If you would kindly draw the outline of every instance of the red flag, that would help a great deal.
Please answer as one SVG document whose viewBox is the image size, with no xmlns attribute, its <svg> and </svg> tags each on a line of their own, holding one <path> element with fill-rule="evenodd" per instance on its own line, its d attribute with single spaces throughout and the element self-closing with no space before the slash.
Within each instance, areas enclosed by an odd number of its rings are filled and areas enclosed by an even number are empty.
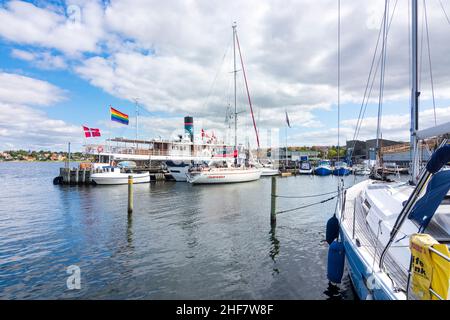
<svg viewBox="0 0 450 320">
<path fill-rule="evenodd" d="M 84 133 L 86 138 L 93 137 L 99 137 L 101 136 L 100 129 L 96 128 L 91 128 L 84 126 L 83 127 Z"/>
<path fill-rule="evenodd" d="M 204 129 L 201 129 L 201 137 L 203 138 L 205 136 L 205 132 Z"/>
</svg>

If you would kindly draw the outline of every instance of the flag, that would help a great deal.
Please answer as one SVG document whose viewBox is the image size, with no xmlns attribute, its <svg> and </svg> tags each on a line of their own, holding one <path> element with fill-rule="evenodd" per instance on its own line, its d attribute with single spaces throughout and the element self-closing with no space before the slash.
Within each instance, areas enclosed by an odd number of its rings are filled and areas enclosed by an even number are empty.
<svg viewBox="0 0 450 320">
<path fill-rule="evenodd" d="M 101 136 L 100 129 L 96 128 L 91 128 L 84 126 L 83 127 L 84 133 L 86 138 L 93 137 L 99 137 Z"/>
<path fill-rule="evenodd" d="M 291 127 L 288 115 L 287 110 L 286 113 L 286 121 L 289 128 L 291 128 Z"/>
<path fill-rule="evenodd" d="M 203 128 L 201 130 L 201 136 L 202 138 L 205 137 L 205 132 Z"/>
<path fill-rule="evenodd" d="M 129 121 L 129 119 L 128 115 L 121 112 L 111 107 L 110 108 L 111 116 L 111 120 L 114 121 L 127 125 L 128 125 Z"/>
</svg>

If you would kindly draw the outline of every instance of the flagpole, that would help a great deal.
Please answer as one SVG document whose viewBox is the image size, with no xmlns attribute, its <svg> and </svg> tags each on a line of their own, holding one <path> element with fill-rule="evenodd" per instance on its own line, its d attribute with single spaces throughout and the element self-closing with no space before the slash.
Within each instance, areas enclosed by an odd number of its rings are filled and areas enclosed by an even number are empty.
<svg viewBox="0 0 450 320">
<path fill-rule="evenodd" d="M 110 165 L 111 163 L 111 129 L 112 131 L 111 119 L 108 120 L 109 126 L 108 132 L 109 131 L 108 135 L 108 139 L 107 143 L 108 147 L 108 161 Z M 109 117 L 110 118 L 111 111 L 111 106 L 110 104 Z"/>
</svg>

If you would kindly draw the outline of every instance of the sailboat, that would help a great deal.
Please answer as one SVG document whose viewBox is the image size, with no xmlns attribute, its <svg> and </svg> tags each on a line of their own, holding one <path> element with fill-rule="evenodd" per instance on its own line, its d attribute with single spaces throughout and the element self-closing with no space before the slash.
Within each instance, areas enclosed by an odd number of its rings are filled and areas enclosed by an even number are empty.
<svg viewBox="0 0 450 320">
<path fill-rule="evenodd" d="M 412 71 L 411 136 L 412 175 L 410 182 L 392 182 L 369 179 L 346 189 L 340 183 L 337 211 L 327 224 L 327 240 L 330 245 L 328 264 L 328 279 L 334 283 L 340 283 L 343 274 L 345 257 L 349 275 L 359 299 L 392 300 L 421 299 L 449 300 L 450 260 L 449 247 L 450 241 L 450 171 L 444 167 L 450 160 L 450 145 L 445 137 L 423 170 L 419 173 L 419 140 L 448 135 L 450 131 L 450 122 L 428 129 L 418 131 L 418 99 L 417 48 L 417 0 L 412 0 Z"/>
<path fill-rule="evenodd" d="M 206 166 L 197 166 L 191 167 L 186 175 L 188 182 L 192 184 L 212 184 L 225 183 L 248 182 L 258 180 L 263 172 L 249 163 L 249 161 L 244 161 L 243 163 L 239 163 L 238 155 L 237 132 L 237 97 L 236 84 L 237 76 L 236 53 L 236 44 L 239 51 L 242 69 L 246 86 L 247 83 L 244 66 L 236 30 L 236 23 L 232 25 L 233 35 L 234 70 L 234 139 L 234 161 L 232 162 L 229 160 L 212 161 Z M 251 102 L 247 85 L 247 91 L 250 107 L 251 109 Z M 257 131 L 252 111 L 253 122 L 256 134 Z M 259 139 L 257 135 L 258 145 L 259 147 Z M 248 151 L 250 154 L 250 149 Z"/>
</svg>

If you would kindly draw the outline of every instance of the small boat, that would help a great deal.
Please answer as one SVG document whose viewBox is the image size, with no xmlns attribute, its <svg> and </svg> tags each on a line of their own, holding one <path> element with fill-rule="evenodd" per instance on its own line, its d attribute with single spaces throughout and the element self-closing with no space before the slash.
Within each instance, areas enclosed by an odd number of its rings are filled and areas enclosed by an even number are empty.
<svg viewBox="0 0 450 320">
<path fill-rule="evenodd" d="M 333 171 L 333 175 L 340 176 L 346 176 L 350 174 L 351 172 L 351 171 L 346 162 L 336 162 L 335 165 L 335 167 Z"/>
<path fill-rule="evenodd" d="M 256 168 L 261 171 L 261 176 L 273 176 L 278 175 L 280 174 L 279 170 L 274 167 L 273 164 L 269 163 L 262 163 L 258 161 L 257 161 L 253 163 L 255 167 Z"/>
<path fill-rule="evenodd" d="M 304 174 L 309 175 L 313 173 L 313 169 L 310 162 L 306 161 L 307 162 L 301 162 L 299 170 L 299 174 Z"/>
<path fill-rule="evenodd" d="M 133 184 L 142 183 L 150 183 L 150 176 L 149 172 L 140 173 L 128 172 L 123 172 L 120 168 L 114 167 L 104 167 L 104 172 L 93 173 L 91 176 L 91 180 L 94 184 L 103 185 L 115 185 L 128 184 L 128 177 L 131 175 L 133 178 Z"/>
<path fill-rule="evenodd" d="M 332 170 L 330 161 L 328 160 L 323 160 L 321 161 L 320 161 L 318 166 L 316 167 L 314 171 L 316 175 L 322 176 L 326 176 L 331 174 L 333 170 Z"/>
<path fill-rule="evenodd" d="M 354 168 L 354 171 L 353 171 L 355 175 L 362 176 L 367 176 L 371 174 L 371 172 L 369 168 L 365 167 L 358 167 Z"/>
<path fill-rule="evenodd" d="M 243 166 L 239 167 L 233 167 L 230 162 L 227 162 L 225 166 L 219 167 L 214 161 L 207 166 L 208 167 L 203 166 L 191 167 L 187 175 L 187 181 L 192 184 L 212 184 L 229 183 L 248 182 L 257 180 L 260 178 L 262 171 L 254 167 L 247 167 Z"/>
<path fill-rule="evenodd" d="M 174 179 L 178 182 L 185 182 L 187 181 L 187 177 L 188 171 L 191 165 L 191 162 L 183 161 L 166 161 L 166 165 L 169 172 Z"/>
</svg>

